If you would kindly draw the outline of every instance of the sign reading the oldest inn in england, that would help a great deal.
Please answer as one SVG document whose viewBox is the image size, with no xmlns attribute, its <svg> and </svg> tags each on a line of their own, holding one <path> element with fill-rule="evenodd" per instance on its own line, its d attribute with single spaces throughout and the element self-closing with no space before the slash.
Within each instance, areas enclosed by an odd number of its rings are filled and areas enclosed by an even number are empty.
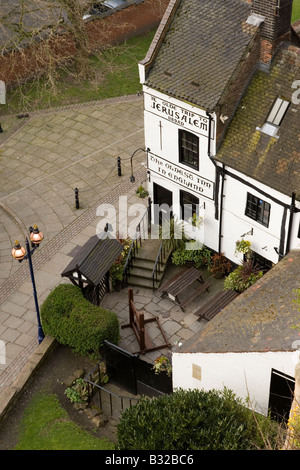
<svg viewBox="0 0 300 470">
<path fill-rule="evenodd" d="M 197 113 L 192 112 L 180 106 L 173 104 L 169 102 L 145 93 L 144 96 L 145 110 L 152 112 L 160 117 L 194 132 L 208 137 L 209 133 L 209 121 L 208 117 L 202 115 Z M 213 124 L 211 127 L 211 138 L 213 138 Z"/>
<path fill-rule="evenodd" d="M 190 190 L 203 196 L 208 198 L 213 199 L 214 195 L 214 183 L 184 168 L 179 167 L 179 166 L 153 154 L 149 153 L 148 162 L 148 168 L 153 172 L 178 184 L 186 189 Z"/>
</svg>

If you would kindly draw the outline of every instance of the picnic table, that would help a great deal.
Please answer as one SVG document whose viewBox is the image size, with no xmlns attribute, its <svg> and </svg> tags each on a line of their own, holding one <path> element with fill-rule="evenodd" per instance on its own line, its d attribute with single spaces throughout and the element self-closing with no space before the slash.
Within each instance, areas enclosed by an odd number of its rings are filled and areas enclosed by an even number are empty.
<svg viewBox="0 0 300 470">
<path fill-rule="evenodd" d="M 232 301 L 239 296 L 238 292 L 230 290 L 226 291 L 222 291 L 218 292 L 206 303 L 198 308 L 194 313 L 194 314 L 199 316 L 199 321 L 203 318 L 208 321 L 209 321 L 222 310 Z"/>
<path fill-rule="evenodd" d="M 204 290 L 208 290 L 209 286 L 210 285 L 208 281 L 204 282 L 201 271 L 200 271 L 194 267 L 190 267 L 185 269 L 179 273 L 158 289 L 158 292 L 162 292 L 163 295 L 167 295 L 170 299 L 179 305 L 183 311 L 186 306 L 193 300 L 201 294 Z M 201 285 L 192 295 L 190 294 L 183 300 L 179 300 L 179 295 L 188 289 L 195 281 L 199 281 Z"/>
</svg>

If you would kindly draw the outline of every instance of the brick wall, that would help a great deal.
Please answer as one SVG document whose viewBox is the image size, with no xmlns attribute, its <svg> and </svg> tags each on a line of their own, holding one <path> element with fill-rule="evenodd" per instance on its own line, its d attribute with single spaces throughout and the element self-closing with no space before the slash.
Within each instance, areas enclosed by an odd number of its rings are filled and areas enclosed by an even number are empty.
<svg viewBox="0 0 300 470">
<path fill-rule="evenodd" d="M 86 29 L 89 40 L 90 48 L 94 51 L 110 44 L 117 44 L 143 33 L 147 32 L 158 26 L 170 0 L 145 0 L 141 3 L 131 5 L 112 14 L 103 18 L 97 18 L 86 21 Z M 15 53 L 8 54 L 0 57 L 0 80 L 4 80 L 7 85 L 33 77 L 37 74 L 42 73 L 48 63 L 49 55 L 42 42 L 33 46 Z M 70 35 L 66 34 L 56 35 L 47 45 L 56 58 L 63 61 L 71 57 L 75 52 L 75 47 Z"/>
<path fill-rule="evenodd" d="M 261 56 L 260 60 L 265 63 L 269 63 L 278 44 L 283 38 L 289 38 L 291 33 L 291 27 L 290 29 L 291 21 L 293 0 L 280 0 L 280 8 L 277 8 L 278 0 L 252 0 L 252 11 L 257 14 L 264 16 L 265 20 L 262 26 Z"/>
</svg>

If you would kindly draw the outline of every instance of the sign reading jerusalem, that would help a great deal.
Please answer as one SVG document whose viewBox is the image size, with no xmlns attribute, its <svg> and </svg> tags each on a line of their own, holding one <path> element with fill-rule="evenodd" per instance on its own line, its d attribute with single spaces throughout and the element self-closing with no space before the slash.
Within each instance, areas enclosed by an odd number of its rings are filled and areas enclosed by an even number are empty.
<svg viewBox="0 0 300 470">
<path fill-rule="evenodd" d="M 148 161 L 148 169 L 157 174 L 167 179 L 201 195 L 208 198 L 213 199 L 214 195 L 214 183 L 194 173 L 182 168 L 175 164 L 170 162 L 150 153 L 149 152 Z"/>
<path fill-rule="evenodd" d="M 200 114 L 193 112 L 164 100 L 145 93 L 144 96 L 145 109 L 167 120 L 192 131 L 208 137 L 209 133 L 209 120 L 207 116 L 203 116 Z M 211 126 L 211 138 L 213 138 L 213 120 Z"/>
</svg>

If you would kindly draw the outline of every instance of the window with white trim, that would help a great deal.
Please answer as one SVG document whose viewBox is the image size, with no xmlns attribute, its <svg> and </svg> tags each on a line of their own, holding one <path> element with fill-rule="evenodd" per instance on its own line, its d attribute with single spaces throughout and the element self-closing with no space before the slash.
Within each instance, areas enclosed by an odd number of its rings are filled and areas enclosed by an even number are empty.
<svg viewBox="0 0 300 470">
<path fill-rule="evenodd" d="M 179 162 L 184 164 L 196 170 L 199 170 L 199 137 L 185 130 L 179 129 Z"/>
</svg>

